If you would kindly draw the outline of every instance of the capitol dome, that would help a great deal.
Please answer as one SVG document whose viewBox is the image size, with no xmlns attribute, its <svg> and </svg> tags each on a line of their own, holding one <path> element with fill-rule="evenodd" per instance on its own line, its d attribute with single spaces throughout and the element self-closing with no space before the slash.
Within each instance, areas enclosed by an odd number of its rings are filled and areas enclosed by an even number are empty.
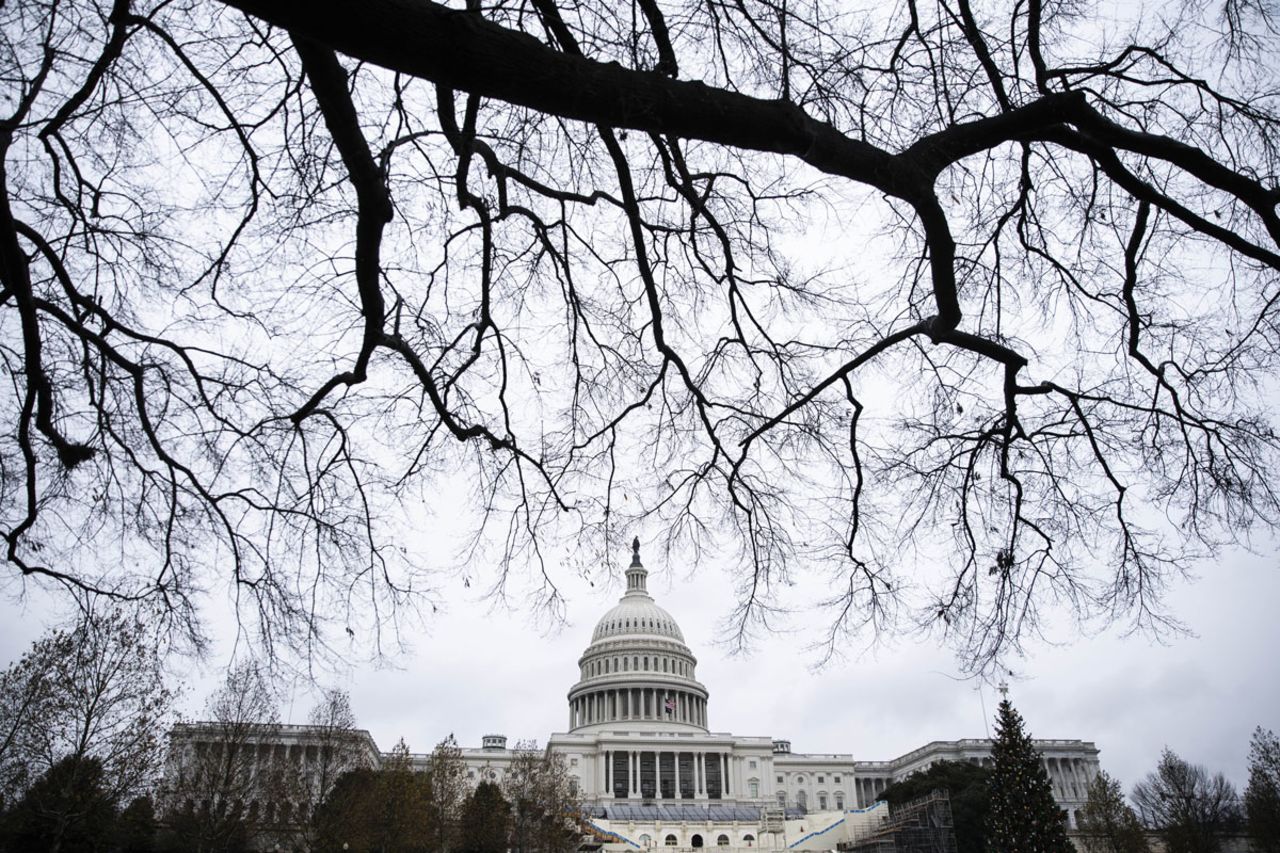
<svg viewBox="0 0 1280 853">
<path fill-rule="evenodd" d="M 618 603 L 601 617 L 593 631 L 591 642 L 579 660 L 580 679 L 569 691 L 570 731 L 605 726 L 617 728 L 620 723 L 643 723 L 647 728 L 706 731 L 707 689 L 695 679 L 696 662 L 675 619 L 652 599 L 647 590 L 647 571 L 640 560 L 638 539 L 633 542 L 632 562 L 627 571 L 627 589 Z"/>
<path fill-rule="evenodd" d="M 678 625 L 668 612 L 646 596 L 624 596 L 623 600 L 604 615 L 597 624 L 592 637 L 593 643 L 607 637 L 615 637 L 656 634 L 684 642 L 683 635 Z"/>
</svg>

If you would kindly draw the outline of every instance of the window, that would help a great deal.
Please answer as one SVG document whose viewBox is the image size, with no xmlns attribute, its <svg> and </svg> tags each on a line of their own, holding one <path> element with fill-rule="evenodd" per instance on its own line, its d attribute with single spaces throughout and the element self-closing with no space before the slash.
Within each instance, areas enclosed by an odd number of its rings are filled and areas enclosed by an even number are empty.
<svg viewBox="0 0 1280 853">
<path fill-rule="evenodd" d="M 677 845 L 677 837 L 673 834 L 668 834 L 664 840 L 664 845 L 667 846 L 673 847 Z"/>
<path fill-rule="evenodd" d="M 753 759 L 748 762 L 749 769 L 757 769 L 757 761 Z"/>
<path fill-rule="evenodd" d="M 837 784 L 841 782 L 841 776 L 839 775 L 834 775 L 833 780 Z"/>
<path fill-rule="evenodd" d="M 718 847 L 728 847 L 730 842 L 728 836 L 724 834 L 720 834 L 717 838 L 716 843 Z"/>
<path fill-rule="evenodd" d="M 783 784 L 784 782 L 784 777 L 780 775 L 775 778 L 777 779 L 776 780 L 777 784 Z"/>
<path fill-rule="evenodd" d="M 743 838 L 743 845 L 749 848 L 754 846 L 755 839 L 754 835 L 747 833 Z"/>
<path fill-rule="evenodd" d="M 784 806 L 786 805 L 786 791 L 778 791 L 776 795 L 777 800 L 779 805 Z"/>
<path fill-rule="evenodd" d="M 753 779 L 748 781 L 749 797 L 755 799 L 759 797 L 759 784 L 758 780 Z"/>
<path fill-rule="evenodd" d="M 818 794 L 818 804 L 819 810 L 823 811 L 827 810 L 827 794 Z"/>
<path fill-rule="evenodd" d="M 819 784 L 824 783 L 825 779 L 823 775 L 819 775 L 818 777 L 817 775 L 817 781 Z"/>
<path fill-rule="evenodd" d="M 475 771 L 473 770 L 468 770 L 467 772 L 467 776 L 470 780 L 475 778 Z"/>
<path fill-rule="evenodd" d="M 578 765 L 578 758 L 571 758 L 570 761 L 570 766 L 573 767 L 577 767 Z"/>
<path fill-rule="evenodd" d="M 652 846 L 652 839 L 650 835 L 646 834 L 642 834 L 639 839 L 641 846 L 646 848 Z"/>
<path fill-rule="evenodd" d="M 835 802 L 836 808 L 840 810 L 844 810 L 845 806 L 844 795 L 841 793 L 837 793 L 835 796 Z"/>
<path fill-rule="evenodd" d="M 805 791 L 802 790 L 797 793 L 796 802 L 798 807 L 803 810 L 807 810 L 807 795 Z"/>
</svg>

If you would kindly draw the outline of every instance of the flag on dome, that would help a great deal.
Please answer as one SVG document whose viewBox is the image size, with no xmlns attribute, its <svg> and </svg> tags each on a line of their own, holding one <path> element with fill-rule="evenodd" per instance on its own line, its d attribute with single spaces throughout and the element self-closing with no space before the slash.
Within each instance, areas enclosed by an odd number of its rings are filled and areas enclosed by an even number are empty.
<svg viewBox="0 0 1280 853">
<path fill-rule="evenodd" d="M 674 713 L 676 708 L 676 703 L 674 697 L 667 697 L 665 701 L 665 708 L 668 713 Z"/>
</svg>

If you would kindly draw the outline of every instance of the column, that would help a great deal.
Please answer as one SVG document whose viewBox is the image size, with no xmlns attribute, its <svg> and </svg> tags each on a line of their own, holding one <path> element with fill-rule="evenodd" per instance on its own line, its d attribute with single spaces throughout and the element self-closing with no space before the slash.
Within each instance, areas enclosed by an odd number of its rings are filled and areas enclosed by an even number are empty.
<svg viewBox="0 0 1280 853">
<path fill-rule="evenodd" d="M 721 753 L 722 765 L 722 797 L 729 795 L 729 776 L 730 758 L 727 753 Z"/>
<path fill-rule="evenodd" d="M 610 751 L 604 750 L 604 757 L 605 765 L 604 784 L 605 790 L 604 795 L 608 797 L 613 797 L 613 789 L 612 780 L 613 770 Z"/>
<path fill-rule="evenodd" d="M 680 760 L 680 752 L 676 751 L 674 754 L 674 774 L 675 796 L 677 800 L 681 800 L 680 772 L 679 768 Z"/>
<path fill-rule="evenodd" d="M 628 754 L 628 783 L 629 797 L 634 798 L 638 792 L 638 760 L 636 751 L 632 750 Z"/>
</svg>

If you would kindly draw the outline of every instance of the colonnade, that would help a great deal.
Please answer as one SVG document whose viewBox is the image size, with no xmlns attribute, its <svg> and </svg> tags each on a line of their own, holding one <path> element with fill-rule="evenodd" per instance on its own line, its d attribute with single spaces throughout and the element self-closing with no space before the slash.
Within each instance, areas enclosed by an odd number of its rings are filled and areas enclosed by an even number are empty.
<svg viewBox="0 0 1280 853">
<path fill-rule="evenodd" d="M 636 687 L 603 689 L 582 694 L 570 702 L 570 730 L 589 724 L 627 720 L 661 720 L 686 723 L 706 728 L 706 698 L 691 692 L 655 687 Z"/>
<path fill-rule="evenodd" d="M 1084 800 L 1087 796 L 1087 790 L 1092 778 L 1089 763 L 1086 759 L 1065 757 L 1045 757 L 1044 762 L 1056 797 L 1061 800 Z"/>
<path fill-rule="evenodd" d="M 866 808 L 876 801 L 877 796 L 891 784 L 891 780 L 886 777 L 856 777 L 854 781 L 855 787 L 855 800 L 857 808 Z"/>
<path fill-rule="evenodd" d="M 600 789 L 617 799 L 677 799 L 716 800 L 733 794 L 730 783 L 732 759 L 729 753 L 712 751 L 605 750 L 600 755 L 598 766 Z"/>
</svg>

